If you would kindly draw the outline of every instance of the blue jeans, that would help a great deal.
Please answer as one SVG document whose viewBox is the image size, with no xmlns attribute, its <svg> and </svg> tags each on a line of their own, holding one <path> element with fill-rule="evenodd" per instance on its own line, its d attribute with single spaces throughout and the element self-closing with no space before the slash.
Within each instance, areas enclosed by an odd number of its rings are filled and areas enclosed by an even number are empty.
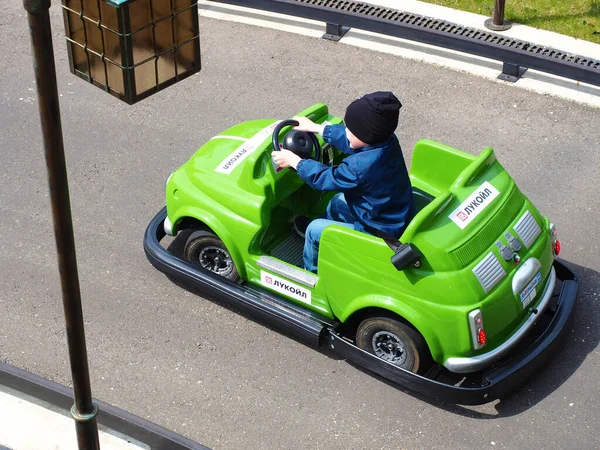
<svg viewBox="0 0 600 450">
<path fill-rule="evenodd" d="M 343 194 L 339 193 L 332 198 L 327 207 L 324 218 L 314 219 L 308 226 L 305 233 L 305 241 L 303 254 L 304 264 L 306 269 L 317 274 L 318 251 L 320 240 L 324 229 L 330 225 L 340 225 L 348 228 L 355 229 L 354 224 L 355 220 L 352 216 Z"/>
</svg>

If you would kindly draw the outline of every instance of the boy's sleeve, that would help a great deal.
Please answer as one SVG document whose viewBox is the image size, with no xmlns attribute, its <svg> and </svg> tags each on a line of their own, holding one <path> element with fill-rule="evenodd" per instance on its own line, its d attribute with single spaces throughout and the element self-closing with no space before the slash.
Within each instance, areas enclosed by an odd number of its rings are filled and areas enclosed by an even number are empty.
<svg viewBox="0 0 600 450">
<path fill-rule="evenodd" d="M 301 179 L 312 188 L 321 191 L 339 191 L 343 192 L 351 190 L 359 185 L 359 178 L 355 173 L 344 160 L 339 166 L 330 167 L 316 161 L 308 159 L 302 159 L 297 166 L 297 172 Z"/>
<path fill-rule="evenodd" d="M 346 127 L 340 124 L 334 125 L 328 125 L 324 127 L 323 134 L 323 139 L 328 143 L 337 148 L 341 151 L 346 154 L 354 154 L 355 150 L 350 147 L 348 140 L 345 133 Z"/>
</svg>

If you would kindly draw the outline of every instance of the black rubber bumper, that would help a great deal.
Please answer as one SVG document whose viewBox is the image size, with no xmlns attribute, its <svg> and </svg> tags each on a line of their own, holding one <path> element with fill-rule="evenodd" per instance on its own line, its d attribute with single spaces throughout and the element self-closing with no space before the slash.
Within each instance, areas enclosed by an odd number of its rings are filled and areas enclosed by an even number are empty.
<svg viewBox="0 0 600 450">
<path fill-rule="evenodd" d="M 558 280 L 563 283 L 560 287 L 556 309 L 549 323 L 542 333 L 537 336 L 529 346 L 525 348 L 519 353 L 486 374 L 485 378 L 490 384 L 488 396 L 495 398 L 499 398 L 522 383 L 551 358 L 559 344 L 563 341 L 563 336 L 570 328 L 572 314 L 575 308 L 579 287 L 577 278 L 571 270 L 560 261 L 556 260 L 554 264 Z"/>
<path fill-rule="evenodd" d="M 289 303 L 271 292 L 254 286 L 237 284 L 210 272 L 192 266 L 187 262 L 173 254 L 163 247 L 160 242 L 166 235 L 163 227 L 163 223 L 167 215 L 164 207 L 153 219 L 147 228 L 144 239 L 144 249 L 148 259 L 154 267 L 187 286 L 209 294 L 237 308 L 242 311 L 291 333 L 312 345 L 319 346 L 324 339 L 327 328 L 335 326 L 336 322 Z"/>
<path fill-rule="evenodd" d="M 519 386 L 548 360 L 568 329 L 578 294 L 578 282 L 576 276 L 560 261 L 554 262 L 557 278 L 561 283 L 558 291 L 553 294 L 558 298 L 549 316 L 542 326 L 536 326 L 519 347 L 510 355 L 487 371 L 467 375 L 458 382 L 444 368 L 423 376 L 401 369 L 362 350 L 336 332 L 338 323 L 310 312 L 290 303 L 270 292 L 249 285 L 237 285 L 221 277 L 196 269 L 161 246 L 160 242 L 164 237 L 163 222 L 167 215 L 164 207 L 150 223 L 144 236 L 144 247 L 147 257 L 153 266 L 184 284 L 217 296 L 224 301 L 238 307 L 248 313 L 303 338 L 313 345 L 320 346 L 326 342 L 329 348 L 348 360 L 399 385 L 403 389 L 413 392 L 420 396 L 434 400 L 465 405 L 483 404 L 502 397 Z"/>
<path fill-rule="evenodd" d="M 364 351 L 334 333 L 329 334 L 329 347 L 340 355 L 362 367 L 398 384 L 404 388 L 428 399 L 464 405 L 478 405 L 502 398 L 522 384 L 551 358 L 557 346 L 563 341 L 562 336 L 568 331 L 578 292 L 578 282 L 574 274 L 561 262 L 555 261 L 554 265 L 558 279 L 562 281 L 558 296 L 556 309 L 546 326 L 527 338 L 529 345 L 523 345 L 515 352 L 488 371 L 466 375 L 460 386 L 446 382 L 443 371 L 430 377 L 421 376 L 399 368 Z"/>
</svg>

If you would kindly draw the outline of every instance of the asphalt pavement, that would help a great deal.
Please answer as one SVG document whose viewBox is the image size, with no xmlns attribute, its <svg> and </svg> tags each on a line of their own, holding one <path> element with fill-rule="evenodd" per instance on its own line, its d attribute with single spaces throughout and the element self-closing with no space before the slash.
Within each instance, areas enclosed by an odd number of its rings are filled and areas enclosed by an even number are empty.
<svg viewBox="0 0 600 450">
<path fill-rule="evenodd" d="M 215 449 L 600 449 L 600 387 L 596 379 L 600 368 L 600 254 L 598 215 L 600 204 L 596 181 L 600 171 L 600 115 L 597 109 L 412 60 L 274 30 L 201 18 L 202 72 L 130 107 L 69 73 L 60 7 L 56 4 L 51 8 L 60 97 L 92 383 L 94 396 L 171 429 Z M 145 227 L 163 203 L 166 177 L 212 136 L 237 123 L 257 118 L 287 118 L 316 102 L 325 101 L 333 113 L 342 115 L 346 105 L 360 94 L 379 89 L 395 90 L 403 103 L 398 134 L 409 164 L 412 146 L 421 138 L 432 138 L 475 154 L 489 145 L 536 206 L 556 223 L 563 246 L 562 256 L 580 278 L 580 295 L 572 331 L 549 365 L 507 399 L 476 407 L 436 404 L 415 398 L 397 387 L 220 304 L 177 286 L 149 264 L 141 247 Z M 5 236 L 0 242 L 0 360 L 70 386 L 70 371 L 27 24 L 21 1 L 9 0 L 0 5 L 0 151 L 0 226 Z"/>
</svg>

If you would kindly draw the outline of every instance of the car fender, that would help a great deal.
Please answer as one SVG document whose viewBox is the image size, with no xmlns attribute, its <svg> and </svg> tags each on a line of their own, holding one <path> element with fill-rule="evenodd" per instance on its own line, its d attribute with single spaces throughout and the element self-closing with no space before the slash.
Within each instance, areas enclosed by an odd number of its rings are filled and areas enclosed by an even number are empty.
<svg viewBox="0 0 600 450">
<path fill-rule="evenodd" d="M 340 321 L 345 322 L 353 316 L 359 315 L 366 310 L 371 308 L 375 308 L 388 311 L 398 316 L 407 322 L 417 330 L 424 338 L 428 346 L 434 360 L 438 361 L 442 359 L 443 353 L 442 348 L 437 333 L 432 328 L 427 326 L 427 319 L 421 311 L 412 307 L 410 302 L 402 302 L 388 296 L 370 295 L 367 295 L 356 298 L 348 303 L 340 315 L 337 316 Z"/>
<path fill-rule="evenodd" d="M 227 229 L 215 216 L 207 211 L 200 208 L 190 207 L 185 207 L 177 211 L 177 215 L 172 220 L 174 233 L 177 233 L 179 225 L 183 219 L 187 217 L 195 219 L 207 226 L 210 230 L 218 236 L 224 244 L 229 252 L 240 275 L 244 279 L 246 279 L 246 270 L 243 258 L 233 238 L 230 233 L 226 231 Z"/>
</svg>

